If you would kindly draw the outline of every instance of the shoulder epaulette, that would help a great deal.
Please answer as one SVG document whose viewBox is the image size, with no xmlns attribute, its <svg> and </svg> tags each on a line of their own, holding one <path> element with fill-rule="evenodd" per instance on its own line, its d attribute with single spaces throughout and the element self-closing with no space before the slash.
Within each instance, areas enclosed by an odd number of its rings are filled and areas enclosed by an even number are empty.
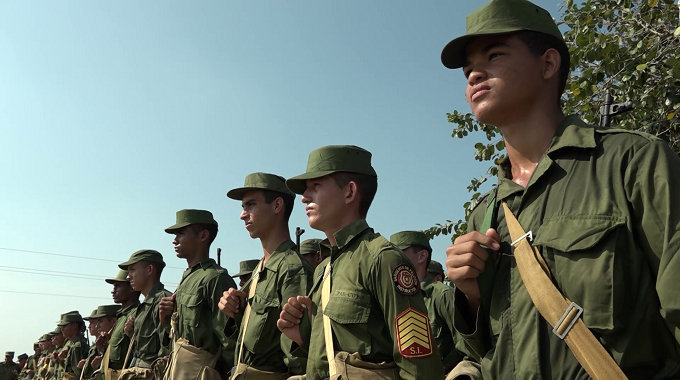
<svg viewBox="0 0 680 380">
<path fill-rule="evenodd" d="M 477 199 L 473 199 L 469 207 L 470 212 L 474 211 L 483 201 L 485 199 L 493 192 L 493 188 L 491 190 L 484 194 L 479 196 Z"/>
<path fill-rule="evenodd" d="M 659 138 L 651 134 L 640 131 L 634 130 L 623 129 L 615 128 L 595 128 L 595 132 L 602 134 L 614 134 L 623 133 L 636 135 L 644 138 L 649 141 L 660 141 Z"/>
</svg>

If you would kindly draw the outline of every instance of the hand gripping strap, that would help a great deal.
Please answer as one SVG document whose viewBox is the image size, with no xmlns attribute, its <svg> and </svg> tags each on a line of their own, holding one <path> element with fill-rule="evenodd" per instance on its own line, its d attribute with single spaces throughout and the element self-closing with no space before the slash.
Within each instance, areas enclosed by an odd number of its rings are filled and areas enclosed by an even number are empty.
<svg viewBox="0 0 680 380">
<path fill-rule="evenodd" d="M 244 340 L 246 335 L 251 308 L 248 299 L 252 299 L 254 297 L 256 288 L 259 278 L 260 272 L 262 268 L 262 260 L 260 260 L 254 272 L 250 285 L 248 294 L 248 298 L 246 301 L 246 308 L 244 314 L 243 327 L 241 337 L 241 341 L 239 349 L 238 359 L 237 363 L 241 363 L 241 359 L 242 355 Z"/>
<path fill-rule="evenodd" d="M 546 321 L 554 327 L 553 331 L 556 335 L 564 340 L 578 361 L 592 378 L 596 380 L 613 379 L 627 379 L 624 374 L 613 359 L 594 336 L 579 317 L 584 309 L 565 298 L 550 280 L 548 268 L 540 253 L 535 248 L 531 246 L 528 240 L 529 235 L 524 230 L 505 202 L 503 202 L 505 217 L 511 238 L 514 242 L 514 257 L 522 280 L 536 308 Z"/>
</svg>

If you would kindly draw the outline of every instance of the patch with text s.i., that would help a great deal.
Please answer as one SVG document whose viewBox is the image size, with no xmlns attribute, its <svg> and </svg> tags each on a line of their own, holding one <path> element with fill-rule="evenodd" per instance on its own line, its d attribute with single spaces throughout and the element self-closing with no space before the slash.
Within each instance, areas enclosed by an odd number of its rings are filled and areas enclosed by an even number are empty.
<svg viewBox="0 0 680 380">
<path fill-rule="evenodd" d="M 406 358 L 412 358 L 427 357 L 433 354 L 433 345 L 429 320 L 428 315 L 410 307 L 395 318 L 395 328 L 396 342 L 399 352 Z"/>
</svg>

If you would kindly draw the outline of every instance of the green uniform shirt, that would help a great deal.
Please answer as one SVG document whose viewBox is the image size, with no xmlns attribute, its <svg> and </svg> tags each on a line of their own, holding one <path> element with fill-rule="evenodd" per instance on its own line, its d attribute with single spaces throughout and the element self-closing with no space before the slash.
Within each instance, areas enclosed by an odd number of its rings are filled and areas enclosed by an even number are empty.
<svg viewBox="0 0 680 380">
<path fill-rule="evenodd" d="M 663 141 L 645 134 L 619 130 L 601 130 L 588 125 L 575 116 L 569 116 L 560 125 L 549 149 L 539 162 L 526 189 L 507 179 L 508 161 L 502 164 L 499 176 L 498 199 L 505 200 L 525 230 L 535 233 L 534 244 L 548 265 L 556 285 L 567 298 L 584 308 L 582 319 L 630 379 L 677 378 L 680 374 L 680 254 L 680 159 Z M 463 294 L 457 291 L 455 327 L 463 336 L 472 356 L 481 361 L 484 378 L 523 379 L 585 379 L 589 378 L 564 342 L 557 337 L 535 308 L 520 277 L 509 246 L 511 241 L 501 208 L 494 223 L 503 242 L 498 260 L 489 314 L 481 311 L 476 322 L 465 319 L 471 315 Z M 471 214 L 469 230 L 480 230 L 486 207 L 477 207 Z"/>
<path fill-rule="evenodd" d="M 151 363 L 158 357 L 168 355 L 170 342 L 168 333 L 160 323 L 159 318 L 159 303 L 162 297 L 171 296 L 171 293 L 164 289 L 163 283 L 157 283 L 152 289 L 141 304 L 137 307 L 134 322 L 134 328 L 135 340 L 133 350 L 133 360 L 131 366 L 150 368 Z"/>
<path fill-rule="evenodd" d="M 73 340 L 67 339 L 67 344 L 66 342 L 65 347 L 68 351 L 66 359 L 64 361 L 64 371 L 70 373 L 74 374 L 79 378 L 82 370 L 76 365 L 83 359 L 87 359 L 89 348 L 89 344 L 84 336 L 78 336 Z"/>
<path fill-rule="evenodd" d="M 421 282 L 421 289 L 428 312 L 429 319 L 432 330 L 433 337 L 437 346 L 444 369 L 446 373 L 452 370 L 462 359 L 462 355 L 457 351 L 456 346 L 460 338 L 456 336 L 454 325 L 454 290 L 448 286 L 435 280 L 431 275 L 427 275 Z"/>
<path fill-rule="evenodd" d="M 101 355 L 97 347 L 93 345 L 90 348 L 84 365 L 82 371 L 83 372 L 82 379 L 89 379 L 97 368 L 93 368 L 91 364 L 93 359 L 97 356 Z"/>
<path fill-rule="evenodd" d="M 14 371 L 19 372 L 18 369 L 18 364 L 14 362 L 10 363 L 9 365 L 5 362 L 3 361 L 0 365 L 0 380 L 13 380 L 17 379 L 18 375 L 14 373 Z"/>
<path fill-rule="evenodd" d="M 110 337 L 108 349 L 109 351 L 109 368 L 117 370 L 121 370 L 123 367 L 124 361 L 129 348 L 131 337 L 125 334 L 124 327 L 129 317 L 134 317 L 138 306 L 140 304 L 138 300 L 135 301 L 124 309 L 119 310 L 116 314 L 117 319 Z"/>
<path fill-rule="evenodd" d="M 282 310 L 282 304 L 286 303 L 290 297 L 307 294 L 310 288 L 312 275 L 314 269 L 308 261 L 298 254 L 292 241 L 288 240 L 284 242 L 272 253 L 263 269 L 260 273 L 254 297 L 248 300 L 251 305 L 251 311 L 243 347 L 243 355 L 240 362 L 259 369 L 282 373 L 290 372 L 294 374 L 304 374 L 306 362 L 303 358 L 292 356 L 290 352 L 291 341 L 278 330 L 276 323 Z M 237 361 L 242 331 L 238 331 L 235 362 Z M 241 320 L 243 314 L 238 314 L 237 323 Z M 243 288 L 249 287 L 251 279 Z"/>
<path fill-rule="evenodd" d="M 229 371 L 233 365 L 235 342 L 226 338 L 225 331 L 228 317 L 218 309 L 218 303 L 224 292 L 231 288 L 237 288 L 235 282 L 228 274 L 226 270 L 217 265 L 213 259 L 207 259 L 184 271 L 181 281 L 176 290 L 175 304 L 178 312 L 178 336 L 187 340 L 190 344 L 203 349 L 214 355 L 221 349 L 221 357 L 218 361 L 219 367 L 225 371 Z M 166 328 L 171 327 L 168 322 Z"/>
<path fill-rule="evenodd" d="M 64 365 L 65 365 L 64 361 L 58 358 L 57 359 L 51 358 L 49 366 L 48 374 L 48 378 L 59 380 L 61 380 L 62 375 L 64 370 Z M 66 346 L 54 346 L 53 352 L 57 352 L 57 356 Z"/>
<path fill-rule="evenodd" d="M 52 354 L 54 352 L 54 348 L 52 347 L 44 351 L 43 351 L 38 362 L 39 369 L 36 372 L 37 377 L 42 380 L 45 380 L 49 378 L 49 372 L 50 366 L 49 366 Z"/>
<path fill-rule="evenodd" d="M 309 342 L 307 373 L 307 380 L 321 380 L 329 377 L 328 361 L 326 357 L 322 312 L 320 312 L 323 276 L 325 268 L 330 259 L 332 264 L 330 300 L 325 311 L 331 321 L 335 351 L 358 352 L 365 361 L 374 363 L 395 362 L 398 366 L 403 380 L 428 379 L 443 379 L 444 375 L 439 355 L 434 345 L 429 331 L 425 331 L 429 354 L 416 358 L 409 354 L 402 354 L 407 348 L 400 347 L 400 343 L 395 331 L 395 325 L 403 313 L 419 313 L 424 316 L 422 329 L 428 330 L 427 311 L 412 264 L 406 256 L 386 239 L 369 228 L 365 220 L 361 219 L 352 223 L 335 234 L 338 247 L 327 248 L 328 239 L 321 244 L 322 253 L 326 259 L 317 267 L 311 292 L 313 304 L 313 317 L 311 333 L 305 333 L 305 326 L 300 326 L 305 343 Z M 409 283 L 399 283 L 396 279 L 403 273 L 408 274 Z M 294 351 L 304 353 L 304 347 Z"/>
</svg>

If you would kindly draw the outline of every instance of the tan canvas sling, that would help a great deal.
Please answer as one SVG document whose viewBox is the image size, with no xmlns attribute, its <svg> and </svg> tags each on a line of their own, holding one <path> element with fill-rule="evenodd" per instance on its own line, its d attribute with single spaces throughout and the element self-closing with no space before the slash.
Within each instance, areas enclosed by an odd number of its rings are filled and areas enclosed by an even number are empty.
<svg viewBox="0 0 680 380">
<path fill-rule="evenodd" d="M 247 329 L 251 310 L 250 304 L 247 300 L 253 298 L 255 294 L 257 284 L 259 280 L 259 276 L 261 269 L 262 265 L 262 261 L 261 259 L 256 268 L 249 288 L 248 297 L 246 301 L 246 307 L 244 313 L 243 328 L 243 332 L 241 335 L 241 339 L 237 361 L 238 365 L 242 363 L 241 361 L 243 349 L 244 341 L 246 334 Z"/>
<path fill-rule="evenodd" d="M 564 297 L 551 281 L 549 269 L 542 256 L 528 241 L 531 237 L 531 232 L 526 233 L 505 202 L 503 202 L 505 217 L 514 248 L 514 257 L 522 280 L 535 307 L 547 322 L 554 327 L 553 332 L 565 342 L 579 362 L 590 376 L 595 380 L 614 379 L 626 379 L 625 375 L 613 359 L 587 327 L 579 316 L 584 312 L 580 306 Z"/>
</svg>

